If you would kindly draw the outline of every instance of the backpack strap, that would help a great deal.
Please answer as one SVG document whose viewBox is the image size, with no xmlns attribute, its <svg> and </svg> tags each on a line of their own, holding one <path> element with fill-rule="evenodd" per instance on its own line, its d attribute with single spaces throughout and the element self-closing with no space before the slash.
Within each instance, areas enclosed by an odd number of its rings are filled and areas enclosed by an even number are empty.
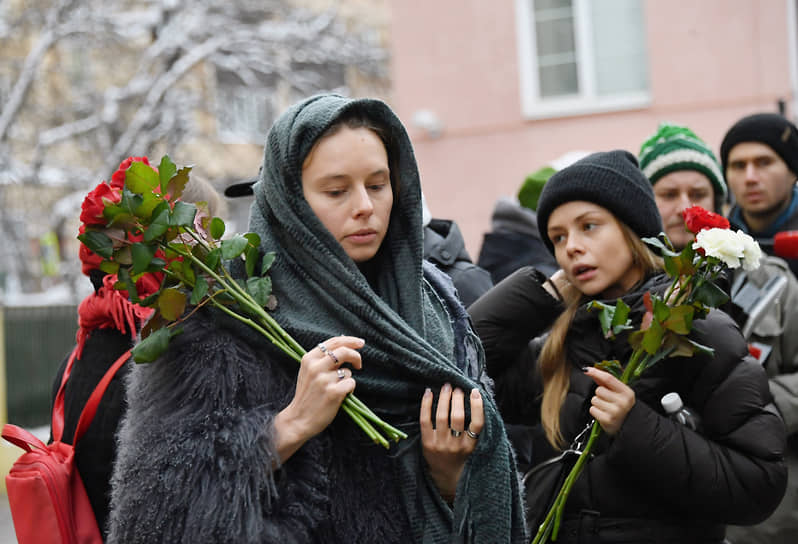
<svg viewBox="0 0 798 544">
<path fill-rule="evenodd" d="M 110 382 L 118 370 L 131 357 L 131 352 L 127 349 L 106 372 L 95 388 L 86 403 L 79 418 L 72 442 L 73 448 L 85 433 L 94 417 L 101 399 Z M 63 435 L 64 421 L 64 402 L 65 386 L 70 374 L 76 358 L 77 347 L 72 352 L 65 368 L 60 386 L 53 405 L 52 422 L 52 429 L 53 441 L 61 441 Z"/>
<path fill-rule="evenodd" d="M 121 355 L 107 371 L 92 393 L 82 411 L 77 425 L 72 443 L 74 447 L 89 427 L 96 413 L 100 401 L 106 389 L 116 373 L 128 360 L 132 354 L 129 348 Z"/>
<path fill-rule="evenodd" d="M 52 411 L 52 419 L 51 424 L 53 441 L 60 442 L 63 434 L 64 420 L 64 397 L 65 385 L 71 372 L 77 353 L 77 345 L 72 351 L 62 376 L 61 384 L 55 398 Z"/>
</svg>

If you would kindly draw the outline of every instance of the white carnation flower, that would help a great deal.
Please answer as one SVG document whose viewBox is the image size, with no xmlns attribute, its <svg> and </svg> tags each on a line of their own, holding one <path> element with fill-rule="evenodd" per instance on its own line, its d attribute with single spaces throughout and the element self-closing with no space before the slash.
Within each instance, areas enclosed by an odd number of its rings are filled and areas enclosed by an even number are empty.
<svg viewBox="0 0 798 544">
<path fill-rule="evenodd" d="M 729 268 L 735 269 L 741 267 L 741 261 L 744 257 L 745 251 L 745 246 L 743 240 L 734 232 L 728 229 L 713 228 L 700 231 L 696 236 L 695 241 L 692 246 L 694 250 L 703 249 L 705 255 L 711 257 L 717 258 L 724 262 Z"/>
<path fill-rule="evenodd" d="M 743 257 L 743 261 L 742 265 L 743 269 L 748 271 L 757 269 L 760 264 L 760 260 L 762 256 L 762 252 L 758 243 L 749 235 L 740 230 L 736 232 L 744 247 Z"/>
</svg>

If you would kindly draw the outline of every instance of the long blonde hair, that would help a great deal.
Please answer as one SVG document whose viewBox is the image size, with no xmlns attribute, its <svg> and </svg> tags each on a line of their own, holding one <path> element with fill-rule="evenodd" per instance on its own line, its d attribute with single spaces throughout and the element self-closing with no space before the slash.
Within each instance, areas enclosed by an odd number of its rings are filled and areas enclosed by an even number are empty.
<svg viewBox="0 0 798 544">
<path fill-rule="evenodd" d="M 541 419 L 548 441 L 554 446 L 560 448 L 566 445 L 560 429 L 560 412 L 570 384 L 570 365 L 566 359 L 565 341 L 572 321 L 579 307 L 588 299 L 572 285 L 560 291 L 567 308 L 555 321 L 544 344 L 538 359 L 543 383 L 543 392 L 541 410 Z M 625 240 L 632 254 L 633 259 L 632 266 L 641 272 L 642 279 L 654 272 L 662 270 L 663 266 L 662 259 L 654 253 L 630 227 L 615 219 L 621 228 Z"/>
</svg>

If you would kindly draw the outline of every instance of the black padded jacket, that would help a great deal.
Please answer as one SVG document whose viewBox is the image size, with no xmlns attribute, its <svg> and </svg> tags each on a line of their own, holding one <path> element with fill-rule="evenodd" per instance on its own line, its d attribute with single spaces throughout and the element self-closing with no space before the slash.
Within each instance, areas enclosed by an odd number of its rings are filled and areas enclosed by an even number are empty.
<svg viewBox="0 0 798 544">
<path fill-rule="evenodd" d="M 785 490 L 787 473 L 783 458 L 786 439 L 784 425 L 773 405 L 765 372 L 748 354 L 746 344 L 734 322 L 725 313 L 713 310 L 706 318 L 695 322 L 690 339 L 715 349 L 714 356 L 672 357 L 649 369 L 633 386 L 637 398 L 619 433 L 612 438 L 604 434 L 594 449 L 595 454 L 569 496 L 560 542 L 577 542 L 586 517 L 597 533 L 590 542 L 722 542 L 726 523 L 749 524 L 763 520 L 776 508 Z M 496 399 L 506 423 L 532 425 L 539 423 L 541 384 L 536 365 L 540 335 L 546 331 L 564 308 L 541 287 L 545 276 L 528 266 L 508 277 L 468 309 L 486 351 L 488 373 L 496 382 Z M 613 341 L 603 337 L 595 314 L 580 308 L 568 332 L 566 354 L 571 367 L 570 384 L 561 412 L 561 429 L 569 443 L 590 420 L 588 410 L 595 384 L 580 369 L 605 359 L 627 360 L 631 350 L 623 334 Z M 704 430 L 701 435 L 667 418 L 660 404 L 661 397 L 672 390 L 678 392 L 686 404 L 700 415 Z M 662 290 L 669 278 L 658 274 L 622 298 L 632 309 L 631 318 L 638 326 L 643 313 L 642 296 L 648 290 Z M 532 453 L 537 462 L 550 455 L 551 451 Z"/>
</svg>

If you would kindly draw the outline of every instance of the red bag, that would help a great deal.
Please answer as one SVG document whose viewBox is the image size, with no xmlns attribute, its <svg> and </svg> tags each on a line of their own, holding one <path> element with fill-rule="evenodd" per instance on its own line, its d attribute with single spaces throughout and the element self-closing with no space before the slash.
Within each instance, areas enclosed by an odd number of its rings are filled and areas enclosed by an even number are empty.
<svg viewBox="0 0 798 544">
<path fill-rule="evenodd" d="M 102 538 L 89 499 L 77 470 L 74 458 L 74 446 L 61 442 L 64 424 L 64 389 L 76 356 L 74 349 L 64 372 L 61 384 L 54 403 L 52 418 L 53 443 L 47 445 L 26 430 L 11 424 L 5 424 L 1 437 L 25 450 L 12 467 L 6 477 L 6 488 L 16 534 L 19 544 L 31 544 L 64 543 L 87 544 L 102 543 Z M 116 371 L 126 362 L 130 355 L 128 350 L 109 369 L 95 388 L 81 413 L 72 443 L 76 445 L 93 420 L 100 400 Z"/>
</svg>

